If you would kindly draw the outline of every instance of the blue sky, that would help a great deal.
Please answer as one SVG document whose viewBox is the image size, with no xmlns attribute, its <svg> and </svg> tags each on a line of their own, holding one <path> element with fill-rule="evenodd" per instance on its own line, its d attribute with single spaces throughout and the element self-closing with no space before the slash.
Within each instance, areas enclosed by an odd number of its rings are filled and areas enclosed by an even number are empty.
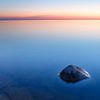
<svg viewBox="0 0 100 100">
<path fill-rule="evenodd" d="M 43 15 L 66 15 L 64 14 L 69 15 L 82 15 L 82 13 L 86 15 L 88 14 L 89 15 L 94 15 L 98 16 L 100 15 L 99 10 L 100 12 L 100 0 L 0 0 L 0 16 L 26 16 Z"/>
</svg>

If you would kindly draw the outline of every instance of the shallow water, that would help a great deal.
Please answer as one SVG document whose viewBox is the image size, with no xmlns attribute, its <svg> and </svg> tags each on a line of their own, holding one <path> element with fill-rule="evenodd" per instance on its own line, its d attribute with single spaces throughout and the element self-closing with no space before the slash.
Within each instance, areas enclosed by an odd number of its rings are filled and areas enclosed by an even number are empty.
<svg viewBox="0 0 100 100">
<path fill-rule="evenodd" d="M 89 100 L 99 100 L 100 98 L 100 85 L 99 87 L 100 81 L 100 71 L 99 73 L 100 67 L 100 60 L 99 62 L 100 56 L 100 21 L 96 20 L 97 21 L 79 20 L 57 21 L 51 21 L 45 20 L 47 21 L 39 20 L 40 21 L 34 20 L 36 21 L 0 21 L 0 100 L 55 100 Z M 66 83 L 60 79 L 58 75 L 61 70 L 69 64 L 73 64 L 78 65 L 85 69 L 90 73 L 92 77 L 91 78 L 74 84 L 70 84 Z"/>
</svg>

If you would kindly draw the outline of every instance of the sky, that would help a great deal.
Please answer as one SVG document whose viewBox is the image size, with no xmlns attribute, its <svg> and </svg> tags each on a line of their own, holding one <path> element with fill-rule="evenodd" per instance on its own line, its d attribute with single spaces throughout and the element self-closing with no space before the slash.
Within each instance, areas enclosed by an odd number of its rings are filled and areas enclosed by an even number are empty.
<svg viewBox="0 0 100 100">
<path fill-rule="evenodd" d="M 39 16 L 42 17 L 46 16 L 47 18 L 54 17 L 56 18 L 59 17 L 57 18 L 61 17 L 59 18 L 65 17 L 69 17 L 76 18 L 74 17 L 82 18 L 80 17 L 85 18 L 99 18 L 100 16 L 100 0 L 0 0 L 0 18 L 7 17 L 24 17 L 37 16 L 35 17 Z"/>
</svg>

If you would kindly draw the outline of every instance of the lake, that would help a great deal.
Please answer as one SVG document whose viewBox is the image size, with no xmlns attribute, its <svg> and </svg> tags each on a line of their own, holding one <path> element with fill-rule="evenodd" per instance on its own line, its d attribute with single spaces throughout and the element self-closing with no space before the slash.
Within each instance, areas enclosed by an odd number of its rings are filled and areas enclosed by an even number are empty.
<svg viewBox="0 0 100 100">
<path fill-rule="evenodd" d="M 12 21 L 8 20 L 10 21 L 0 21 L 0 100 L 99 100 L 100 98 L 100 43 L 100 21 L 98 20 L 28 20 Z M 74 84 L 70 84 L 63 81 L 58 76 L 59 72 L 69 64 L 74 64 L 80 66 L 85 69 L 91 74 L 91 78 Z"/>
</svg>

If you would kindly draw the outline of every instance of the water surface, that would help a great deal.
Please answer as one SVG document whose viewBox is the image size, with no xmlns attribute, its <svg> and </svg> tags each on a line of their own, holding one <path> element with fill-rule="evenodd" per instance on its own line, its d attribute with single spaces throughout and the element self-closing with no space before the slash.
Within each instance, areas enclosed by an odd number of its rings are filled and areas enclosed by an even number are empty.
<svg viewBox="0 0 100 100">
<path fill-rule="evenodd" d="M 100 81 L 100 71 L 99 73 L 100 67 L 100 21 L 98 20 L 93 20 L 95 21 L 89 20 L 69 20 L 63 21 L 59 20 L 59 21 L 55 20 L 51 21 L 47 20 L 36 20 L 32 21 L 0 21 L 0 100 L 55 100 L 99 100 L 100 98 L 100 85 L 99 87 Z M 91 79 L 88 79 L 75 84 L 69 84 L 64 82 L 60 79 L 58 75 L 61 70 L 69 64 L 75 64 L 81 66 L 81 67 L 86 69 L 92 75 Z"/>
</svg>

